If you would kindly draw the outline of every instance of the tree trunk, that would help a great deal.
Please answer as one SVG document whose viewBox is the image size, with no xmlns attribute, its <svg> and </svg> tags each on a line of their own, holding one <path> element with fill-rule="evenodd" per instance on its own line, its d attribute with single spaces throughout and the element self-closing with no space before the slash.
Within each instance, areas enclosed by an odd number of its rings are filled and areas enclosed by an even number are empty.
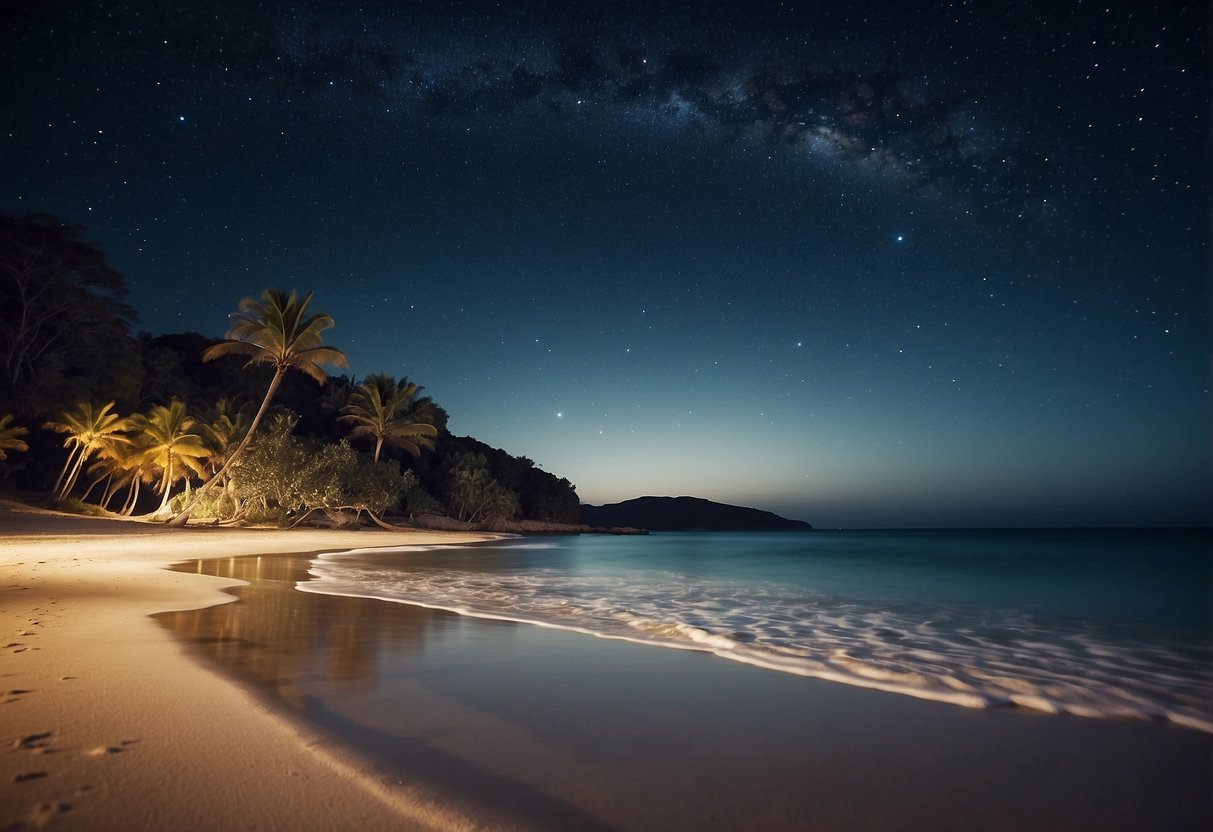
<svg viewBox="0 0 1213 832">
<path fill-rule="evenodd" d="M 172 470 L 173 466 L 171 452 L 170 453 L 165 471 L 163 476 L 162 487 L 163 494 L 161 504 L 155 513 L 159 514 L 165 511 L 168 504 L 172 481 Z"/>
<path fill-rule="evenodd" d="M 58 497 L 60 502 L 67 497 L 76 483 L 80 471 L 88 455 L 88 450 L 82 446 L 81 451 L 77 458 L 72 470 L 63 486 L 62 491 Z"/>
<path fill-rule="evenodd" d="M 121 485 L 120 480 L 111 474 L 105 488 L 101 503 L 102 508 L 108 509 L 109 505 L 120 489 Z"/>
<path fill-rule="evenodd" d="M 199 488 L 194 497 L 179 513 L 168 521 L 169 525 L 182 526 L 187 523 L 194 507 L 200 498 L 205 495 L 226 472 L 233 463 L 241 454 L 250 442 L 283 378 L 286 368 L 281 366 L 276 371 L 271 381 L 264 398 L 244 438 L 234 452 L 228 457 L 223 466 L 218 472 Z"/>
<path fill-rule="evenodd" d="M 91 482 L 81 498 L 82 501 L 86 501 L 90 495 L 95 489 L 106 477 L 104 476 L 99 476 Z"/>
<path fill-rule="evenodd" d="M 76 452 L 82 450 L 82 446 L 78 445 L 74 445 L 70 449 L 64 465 L 53 486 L 51 492 L 56 498 L 64 481 L 69 468 L 73 461 Z"/>
<path fill-rule="evenodd" d="M 124 505 L 121 513 L 125 516 L 130 516 L 133 512 L 136 505 L 139 493 L 141 480 L 138 476 L 135 476 L 132 481 L 127 502 Z"/>
</svg>

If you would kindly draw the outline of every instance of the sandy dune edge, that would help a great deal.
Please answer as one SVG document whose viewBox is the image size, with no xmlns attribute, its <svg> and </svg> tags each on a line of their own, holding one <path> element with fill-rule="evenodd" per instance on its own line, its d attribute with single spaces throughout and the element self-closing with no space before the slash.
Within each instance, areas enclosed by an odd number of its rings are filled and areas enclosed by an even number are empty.
<svg viewBox="0 0 1213 832">
<path fill-rule="evenodd" d="M 233 581 L 166 571 L 161 567 L 185 559 L 419 544 L 467 542 L 492 537 L 473 533 L 297 530 L 167 529 L 161 526 L 0 508 L 0 831 L 53 827 L 97 830 L 208 829 L 410 829 L 467 827 L 455 808 L 437 806 L 399 784 L 379 784 L 354 760 L 300 726 L 267 711 L 250 693 L 195 664 L 148 615 L 232 601 L 222 590 Z"/>
</svg>

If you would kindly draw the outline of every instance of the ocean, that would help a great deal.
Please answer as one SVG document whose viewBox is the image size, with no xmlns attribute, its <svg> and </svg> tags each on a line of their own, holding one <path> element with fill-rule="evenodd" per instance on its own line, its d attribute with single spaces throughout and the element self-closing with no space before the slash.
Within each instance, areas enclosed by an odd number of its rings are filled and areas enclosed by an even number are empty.
<svg viewBox="0 0 1213 832">
<path fill-rule="evenodd" d="M 296 584 L 303 592 L 362 598 L 441 609 L 472 617 L 510 621 L 669 649 L 702 651 L 726 661 L 971 708 L 1008 708 L 1095 718 L 1148 720 L 1213 734 L 1213 640 L 1210 532 L 1203 530 L 917 530 L 789 533 L 666 533 L 635 537 L 583 536 L 508 539 L 487 544 L 399 551 L 369 550 L 319 555 L 310 562 L 310 579 Z"/>
</svg>

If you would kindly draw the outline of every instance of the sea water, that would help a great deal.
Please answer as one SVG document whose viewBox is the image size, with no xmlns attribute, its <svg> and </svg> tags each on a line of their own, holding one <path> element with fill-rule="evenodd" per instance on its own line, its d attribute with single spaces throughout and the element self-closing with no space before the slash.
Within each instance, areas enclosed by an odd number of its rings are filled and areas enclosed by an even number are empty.
<svg viewBox="0 0 1213 832">
<path fill-rule="evenodd" d="M 464 546 L 330 553 L 316 558 L 299 590 L 439 608 L 470 616 L 527 623 L 666 648 L 697 650 L 758 667 L 977 708 L 1007 706 L 1092 717 L 1150 719 L 1213 733 L 1213 633 L 1211 629 L 1211 541 L 1209 531 L 1162 530 L 771 532 L 767 533 L 669 533 L 635 537 L 583 536 L 514 539 Z"/>
</svg>

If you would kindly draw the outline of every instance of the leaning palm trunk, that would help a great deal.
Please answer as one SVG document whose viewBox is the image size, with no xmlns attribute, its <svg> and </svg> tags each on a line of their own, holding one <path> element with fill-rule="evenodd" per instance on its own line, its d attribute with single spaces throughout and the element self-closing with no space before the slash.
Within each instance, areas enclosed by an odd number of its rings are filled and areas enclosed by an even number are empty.
<svg viewBox="0 0 1213 832">
<path fill-rule="evenodd" d="M 172 483 L 173 465 L 170 457 L 162 479 L 162 491 L 163 493 L 161 503 L 155 514 L 159 515 L 165 511 L 169 501 Z"/>
<path fill-rule="evenodd" d="M 285 367 L 275 372 L 265 396 L 242 441 L 228 457 L 223 466 L 196 491 L 193 499 L 176 515 L 168 521 L 169 525 L 178 526 L 185 525 L 198 502 L 219 482 L 223 482 L 229 469 L 249 444 L 285 374 Z"/>
<path fill-rule="evenodd" d="M 121 511 L 122 516 L 130 516 L 133 512 L 138 500 L 141 480 L 137 475 L 131 484 L 128 498 Z"/>
<path fill-rule="evenodd" d="M 104 509 L 109 510 L 109 505 L 121 489 L 122 484 L 120 479 L 111 475 L 100 504 Z"/>
<path fill-rule="evenodd" d="M 100 484 L 113 474 L 105 475 L 104 474 L 94 479 L 81 497 L 81 501 L 86 501 L 91 494 L 96 488 Z M 103 494 L 105 490 L 103 489 Z"/>
<path fill-rule="evenodd" d="M 61 488 L 64 482 L 69 469 L 77 453 L 82 451 L 82 446 L 73 446 L 70 450 L 63 467 L 60 472 L 52 488 L 51 492 L 57 500 L 61 499 L 59 496 Z"/>
<path fill-rule="evenodd" d="M 240 304 L 240 311 L 231 316 L 235 322 L 226 335 L 226 339 L 203 352 L 203 361 L 239 354 L 250 356 L 249 364 L 268 363 L 274 366 L 274 374 L 260 407 L 241 443 L 225 462 L 222 468 L 202 486 L 183 510 L 169 521 L 171 525 L 184 525 L 200 499 L 208 494 L 216 482 L 220 482 L 250 442 L 286 371 L 294 367 L 323 385 L 327 377 L 320 364 L 347 366 L 347 359 L 340 350 L 322 345 L 322 332 L 333 326 L 332 318 L 320 313 L 308 315 L 307 310 L 312 297 L 310 293 L 300 301 L 295 292 L 286 293 L 276 289 L 266 289 L 260 301 L 245 297 Z"/>
<path fill-rule="evenodd" d="M 62 501 L 70 494 L 76 483 L 80 472 L 87 457 L 87 450 L 82 448 L 70 473 L 67 479 L 63 484 L 62 490 L 57 496 L 57 501 Z"/>
</svg>

